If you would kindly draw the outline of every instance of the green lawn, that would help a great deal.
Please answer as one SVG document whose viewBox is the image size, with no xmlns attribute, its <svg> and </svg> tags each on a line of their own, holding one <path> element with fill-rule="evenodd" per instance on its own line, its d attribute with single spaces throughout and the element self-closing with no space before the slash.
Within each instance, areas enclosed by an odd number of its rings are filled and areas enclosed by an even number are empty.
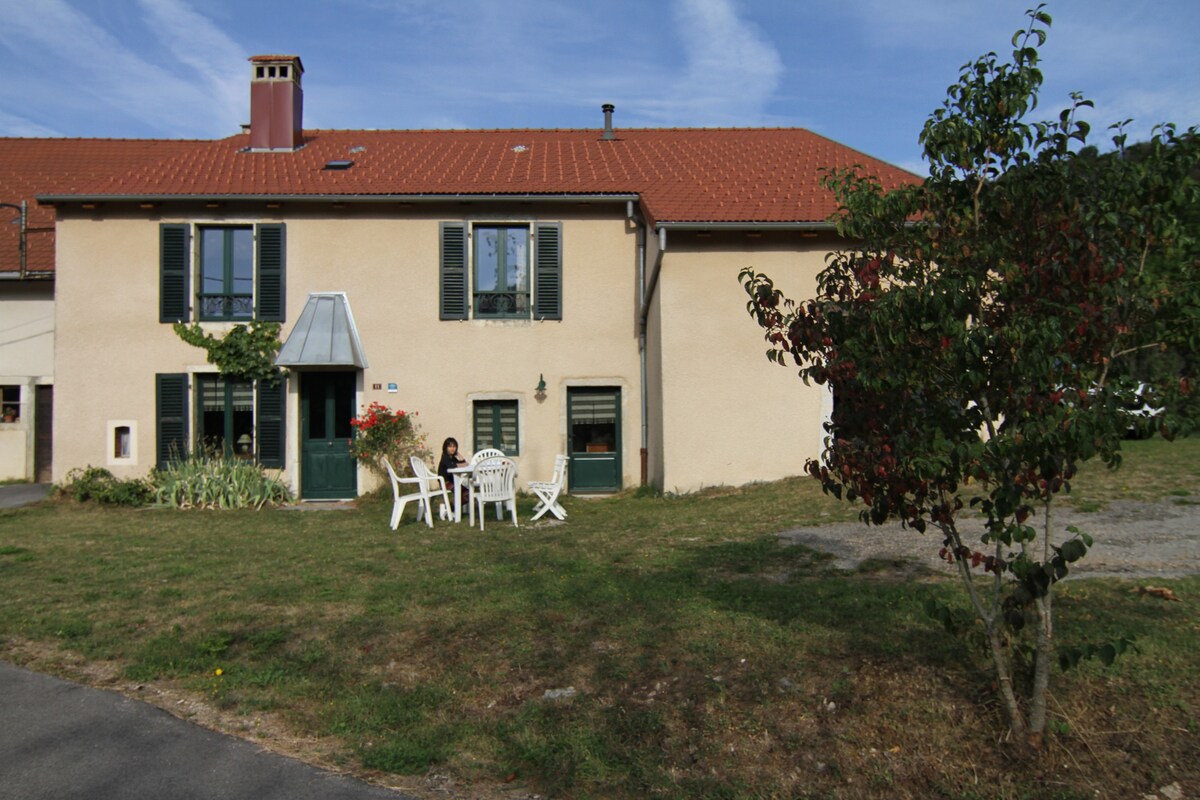
<svg viewBox="0 0 1200 800">
<path fill-rule="evenodd" d="M 1092 663 L 1055 679 L 1051 744 L 1035 770 L 1011 762 L 985 672 L 920 611 L 926 596 L 958 603 L 956 586 L 900 573 L 840 574 L 818 553 L 779 544 L 774 533 L 794 526 L 853 519 L 855 507 L 823 497 L 813 482 L 799 479 L 683 497 L 567 498 L 567 524 L 489 524 L 487 533 L 442 522 L 433 531 L 407 517 L 397 533 L 387 529 L 389 504 L 374 500 L 351 512 L 191 512 L 107 509 L 60 502 L 0 514 L 0 657 L 85 680 L 116 673 L 119 687 L 152 686 L 200 699 L 244 735 L 286 729 L 317 742 L 305 755 L 365 774 L 389 773 L 396 784 L 436 797 L 429 775 L 453 776 L 464 796 L 501 796 L 515 787 L 553 797 L 850 797 L 1043 798 L 1139 797 L 1171 782 L 1199 787 L 1200 639 L 1194 605 L 1200 578 L 1151 583 L 1172 587 L 1184 602 L 1170 603 L 1132 592 L 1133 582 L 1075 580 L 1063 586 L 1058 603 L 1060 641 L 1080 643 L 1136 633 L 1141 652 L 1105 670 Z M 1133 441 L 1121 471 L 1084 470 L 1074 496 L 1100 505 L 1117 498 L 1185 500 L 1200 493 L 1200 439 L 1169 444 Z M 545 694 L 570 688 L 575 694 L 555 700 Z"/>
</svg>

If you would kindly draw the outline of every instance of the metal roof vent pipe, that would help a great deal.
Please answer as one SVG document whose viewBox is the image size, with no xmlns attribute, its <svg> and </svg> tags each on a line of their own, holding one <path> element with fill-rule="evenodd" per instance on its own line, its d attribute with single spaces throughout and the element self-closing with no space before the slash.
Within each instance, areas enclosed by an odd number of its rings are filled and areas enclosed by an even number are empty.
<svg viewBox="0 0 1200 800">
<path fill-rule="evenodd" d="M 601 140 L 615 140 L 616 138 L 612 123 L 612 116 L 615 109 L 614 105 L 610 103 L 602 104 L 602 110 L 604 114 L 604 129 Z"/>
</svg>

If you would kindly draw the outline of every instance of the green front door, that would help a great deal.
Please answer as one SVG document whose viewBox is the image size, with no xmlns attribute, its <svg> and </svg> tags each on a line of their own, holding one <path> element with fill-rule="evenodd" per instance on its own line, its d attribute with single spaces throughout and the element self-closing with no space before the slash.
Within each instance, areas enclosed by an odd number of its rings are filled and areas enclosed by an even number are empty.
<svg viewBox="0 0 1200 800">
<path fill-rule="evenodd" d="M 613 492 L 621 490 L 621 392 L 619 388 L 599 387 L 570 387 L 567 396 L 568 418 L 569 466 L 568 471 L 570 492 Z"/>
<path fill-rule="evenodd" d="M 301 407 L 301 494 L 303 499 L 342 499 L 355 497 L 357 493 L 356 462 L 348 450 L 352 432 L 350 422 L 355 413 L 355 372 L 300 373 Z"/>
</svg>

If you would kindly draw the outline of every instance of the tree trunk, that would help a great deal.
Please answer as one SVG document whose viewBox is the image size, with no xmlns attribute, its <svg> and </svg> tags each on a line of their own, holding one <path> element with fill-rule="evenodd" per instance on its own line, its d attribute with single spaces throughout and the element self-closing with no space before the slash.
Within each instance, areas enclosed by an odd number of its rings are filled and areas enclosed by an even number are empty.
<svg viewBox="0 0 1200 800">
<path fill-rule="evenodd" d="M 1041 748 L 1046 720 L 1046 707 L 1051 663 L 1055 655 L 1054 646 L 1052 602 L 1054 584 L 1052 580 L 1046 588 L 1046 594 L 1035 601 L 1037 616 L 1037 630 L 1033 682 L 1030 698 L 1030 709 L 1029 726 L 1026 737 L 1030 747 L 1037 749 Z M 1048 563 L 1052 547 L 1052 531 L 1050 523 L 1050 504 L 1047 500 L 1044 511 L 1044 524 L 1043 561 Z"/>
<path fill-rule="evenodd" d="M 1010 728 L 1015 740 L 1025 745 L 1028 727 L 1013 685 L 1011 664 L 1000 636 L 994 625 L 990 623 L 987 627 L 987 636 L 1001 700 L 1009 721 Z"/>
</svg>

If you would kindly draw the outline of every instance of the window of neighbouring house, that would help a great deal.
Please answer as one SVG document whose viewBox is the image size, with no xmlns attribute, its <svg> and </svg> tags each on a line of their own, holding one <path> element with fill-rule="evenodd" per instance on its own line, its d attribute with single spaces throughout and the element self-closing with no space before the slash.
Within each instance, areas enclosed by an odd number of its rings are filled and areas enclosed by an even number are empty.
<svg viewBox="0 0 1200 800">
<path fill-rule="evenodd" d="M 285 321 L 285 225 L 278 223 L 267 223 L 221 226 L 184 223 L 163 223 L 160 227 L 160 322 L 215 321 Z M 192 271 L 193 260 L 199 267 Z"/>
<path fill-rule="evenodd" d="M 203 227 L 198 230 L 200 267 L 198 296 L 199 302 L 199 315 L 201 320 L 251 320 L 254 312 L 254 271 L 253 230 L 248 227 Z"/>
<path fill-rule="evenodd" d="M 254 388 L 252 382 L 231 380 L 219 375 L 198 375 L 196 380 L 198 403 L 196 442 L 203 454 L 250 459 L 254 453 Z"/>
<path fill-rule="evenodd" d="M 21 387 L 18 385 L 0 385 L 0 410 L 2 414 L 0 421 L 7 422 L 14 422 L 20 419 L 21 411 L 20 401 L 21 395 Z"/>
<path fill-rule="evenodd" d="M 473 403 L 474 450 L 478 451 L 487 448 L 495 448 L 501 450 L 507 456 L 519 456 L 518 419 L 518 404 L 516 400 L 480 400 Z"/>
<path fill-rule="evenodd" d="M 475 224 L 446 222 L 441 224 L 440 311 L 441 319 L 561 319 L 562 315 L 562 272 L 561 227 L 560 223 L 508 224 Z"/>
</svg>

